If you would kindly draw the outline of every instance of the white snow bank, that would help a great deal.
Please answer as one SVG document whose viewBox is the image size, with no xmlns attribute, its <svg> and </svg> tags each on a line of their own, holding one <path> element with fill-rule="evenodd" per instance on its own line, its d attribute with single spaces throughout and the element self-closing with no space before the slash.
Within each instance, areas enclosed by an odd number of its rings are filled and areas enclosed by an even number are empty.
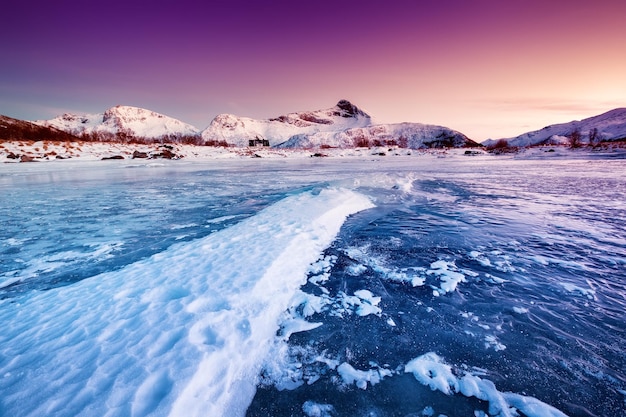
<svg viewBox="0 0 626 417">
<path fill-rule="evenodd" d="M 419 382 L 428 386 L 433 390 L 438 390 L 448 395 L 459 393 L 467 397 L 475 397 L 481 400 L 489 402 L 489 414 L 496 417 L 518 417 L 517 409 L 529 417 L 568 417 L 563 413 L 549 405 L 544 403 L 533 397 L 519 395 L 514 393 L 498 391 L 493 382 L 479 377 L 470 373 L 466 373 L 462 376 L 457 376 L 450 365 L 446 364 L 440 357 L 433 352 L 429 352 L 414 359 L 406 364 L 405 373 L 412 373 Z"/>
<path fill-rule="evenodd" d="M 348 215 L 373 206 L 365 196 L 343 189 L 325 189 L 318 193 L 305 193 L 290 197 L 233 226 L 196 241 L 180 244 L 135 264 L 67 286 L 43 292 L 34 292 L 20 299 L 1 301 L 0 317 L 3 327 L 0 337 L 0 409 L 2 414 L 26 416 L 56 415 L 201 416 L 243 416 L 254 395 L 259 370 L 275 338 L 280 317 L 298 290 L 306 281 L 308 267 L 332 241 Z"/>
</svg>

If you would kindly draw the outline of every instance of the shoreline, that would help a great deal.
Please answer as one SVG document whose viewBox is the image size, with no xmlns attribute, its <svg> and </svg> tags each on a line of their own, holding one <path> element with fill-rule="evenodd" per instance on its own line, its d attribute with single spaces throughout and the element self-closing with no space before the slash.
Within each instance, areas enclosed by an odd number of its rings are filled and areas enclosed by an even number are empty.
<svg viewBox="0 0 626 417">
<path fill-rule="evenodd" d="M 524 159 L 583 158 L 622 159 L 626 158 L 626 148 L 617 145 L 600 148 L 583 147 L 575 149 L 565 146 L 552 145 L 517 149 L 513 151 L 499 154 L 490 153 L 483 149 L 471 148 L 444 148 L 414 149 L 384 146 L 365 148 L 285 149 L 262 147 L 218 147 L 171 143 L 163 144 L 150 144 L 103 142 L 15 141 L 0 142 L 0 163 L 91 161 L 118 160 L 142 160 L 146 161 L 167 160 L 182 160 L 198 162 L 220 160 L 234 160 L 263 158 L 268 159 L 340 158 L 405 157 L 432 157 L 441 158 L 462 156 L 467 157 L 488 157 L 498 159 Z"/>
</svg>

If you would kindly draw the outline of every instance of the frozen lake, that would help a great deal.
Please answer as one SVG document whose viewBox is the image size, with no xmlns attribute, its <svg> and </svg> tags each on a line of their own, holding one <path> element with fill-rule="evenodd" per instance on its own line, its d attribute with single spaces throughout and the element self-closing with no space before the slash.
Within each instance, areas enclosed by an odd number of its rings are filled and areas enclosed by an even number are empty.
<svg viewBox="0 0 626 417">
<path fill-rule="evenodd" d="M 626 161 L 622 159 L 522 160 L 460 155 L 441 159 L 434 156 L 264 160 L 147 163 L 123 161 L 76 163 L 6 164 L 0 168 L 0 323 L 0 415 L 223 416 L 626 416 Z"/>
</svg>

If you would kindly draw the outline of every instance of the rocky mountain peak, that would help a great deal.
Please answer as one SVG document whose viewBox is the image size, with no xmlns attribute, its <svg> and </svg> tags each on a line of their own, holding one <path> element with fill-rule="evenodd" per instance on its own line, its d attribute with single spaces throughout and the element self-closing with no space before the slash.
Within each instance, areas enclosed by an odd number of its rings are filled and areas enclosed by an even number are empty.
<svg viewBox="0 0 626 417">
<path fill-rule="evenodd" d="M 342 99 L 337 103 L 336 107 L 342 110 L 342 116 L 345 117 L 358 117 L 356 116 L 371 117 L 361 110 L 355 105 L 348 100 Z"/>
</svg>

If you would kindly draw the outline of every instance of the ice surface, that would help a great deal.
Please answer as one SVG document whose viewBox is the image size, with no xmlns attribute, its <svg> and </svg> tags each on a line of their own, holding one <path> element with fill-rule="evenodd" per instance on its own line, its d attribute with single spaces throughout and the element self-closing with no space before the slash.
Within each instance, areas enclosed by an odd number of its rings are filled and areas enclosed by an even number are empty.
<svg viewBox="0 0 626 417">
<path fill-rule="evenodd" d="M 15 283 L 0 289 L 0 382 L 0 415 L 165 415 L 196 411 L 207 401 L 209 413 L 239 401 L 249 417 L 308 415 L 418 415 L 427 409 L 434 415 L 503 416 L 514 408 L 527 415 L 622 415 L 626 411 L 624 267 L 626 263 L 624 227 L 626 187 L 624 160 L 573 160 L 533 161 L 461 157 L 442 153 L 437 157 L 337 159 L 222 161 L 196 165 L 181 161 L 89 165 L 66 163 L 4 165 L 0 171 L 0 217 L 0 278 Z M 337 189 L 348 195 L 367 195 L 377 206 L 347 219 L 336 238 L 316 217 L 348 203 Z M 421 381 L 404 368 L 413 365 Z"/>
<path fill-rule="evenodd" d="M 348 215 L 373 206 L 366 197 L 348 190 L 325 189 L 315 193 L 302 193 L 279 202 L 255 216 L 205 238 L 180 244 L 121 270 L 81 281 L 71 286 L 32 294 L 16 303 L 5 300 L 0 305 L 0 320 L 6 324 L 0 338 L 3 353 L 0 368 L 3 412 L 13 415 L 134 415 L 169 415 L 173 416 L 214 415 L 243 415 L 254 394 L 259 369 L 278 327 L 278 319 L 299 287 L 305 282 L 307 268 L 331 242 Z"/>
</svg>

